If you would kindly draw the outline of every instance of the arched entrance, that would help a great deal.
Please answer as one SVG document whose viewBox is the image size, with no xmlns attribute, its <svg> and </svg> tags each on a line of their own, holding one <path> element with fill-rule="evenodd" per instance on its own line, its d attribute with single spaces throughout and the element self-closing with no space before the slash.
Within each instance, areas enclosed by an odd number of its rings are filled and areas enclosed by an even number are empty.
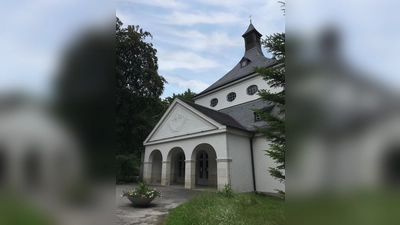
<svg viewBox="0 0 400 225">
<path fill-rule="evenodd" d="M 209 161 L 208 154 L 206 151 L 202 150 L 198 153 L 197 157 L 196 162 L 196 174 L 197 172 L 196 180 L 196 184 L 199 185 L 208 185 L 209 173 Z"/>
<path fill-rule="evenodd" d="M 183 149 L 179 147 L 175 147 L 170 150 L 166 161 L 171 162 L 170 167 L 170 183 L 180 184 L 184 184 L 185 182 L 185 167 L 186 169 L 185 160 L 186 158 Z"/>
<path fill-rule="evenodd" d="M 216 152 L 213 147 L 209 144 L 204 143 L 196 146 L 193 152 L 192 159 L 196 160 L 195 161 L 194 169 L 195 173 L 195 185 L 202 186 L 217 187 L 217 171 Z"/>
<path fill-rule="evenodd" d="M 176 167 L 175 180 L 173 180 L 177 183 L 179 183 L 184 184 L 185 180 L 185 156 L 183 152 L 177 154 L 176 158 L 175 169 Z"/>
<path fill-rule="evenodd" d="M 382 175 L 383 179 L 382 183 L 388 187 L 393 188 L 399 188 L 400 186 L 400 144 L 396 143 L 396 144 L 390 147 L 383 155 L 383 162 L 381 163 L 383 170 L 382 168 L 383 173 Z"/>
<path fill-rule="evenodd" d="M 23 169 L 25 186 L 30 189 L 36 189 L 40 187 L 41 183 L 42 176 L 41 165 L 43 165 L 43 162 L 41 161 L 43 158 L 37 151 L 33 150 L 28 152 L 23 160 Z"/>
<path fill-rule="evenodd" d="M 162 167 L 162 155 L 160 151 L 158 150 L 154 150 L 150 155 L 150 162 L 152 162 L 151 165 L 151 177 L 150 182 L 153 183 L 161 183 Z"/>
</svg>

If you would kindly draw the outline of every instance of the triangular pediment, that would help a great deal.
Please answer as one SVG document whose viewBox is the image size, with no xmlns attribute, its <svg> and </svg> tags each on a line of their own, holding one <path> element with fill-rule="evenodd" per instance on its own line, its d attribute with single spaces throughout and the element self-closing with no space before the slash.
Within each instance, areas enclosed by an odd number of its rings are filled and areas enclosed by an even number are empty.
<svg viewBox="0 0 400 225">
<path fill-rule="evenodd" d="M 158 123 L 147 138 L 144 143 L 146 143 L 172 138 L 182 136 L 189 136 L 187 135 L 218 129 L 223 126 L 204 115 L 183 102 L 177 98 L 171 105 Z"/>
</svg>

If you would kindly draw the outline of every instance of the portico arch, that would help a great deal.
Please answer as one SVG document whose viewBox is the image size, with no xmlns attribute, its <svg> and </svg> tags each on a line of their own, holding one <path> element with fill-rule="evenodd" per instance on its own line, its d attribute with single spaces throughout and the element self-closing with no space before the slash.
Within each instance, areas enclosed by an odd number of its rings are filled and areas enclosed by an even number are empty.
<svg viewBox="0 0 400 225">
<path fill-rule="evenodd" d="M 150 179 L 147 180 L 147 182 L 154 183 L 161 183 L 162 165 L 162 155 L 160 151 L 161 150 L 155 149 L 157 150 L 154 150 L 150 153 L 148 161 L 150 165 L 148 167 L 148 174 L 150 175 Z"/>
<path fill-rule="evenodd" d="M 195 185 L 217 187 L 217 155 L 215 150 L 212 145 L 207 143 L 203 143 L 196 146 L 193 151 L 191 157 L 192 163 L 194 160 L 194 171 Z"/>
<path fill-rule="evenodd" d="M 185 167 L 186 169 L 185 163 L 186 157 L 184 152 L 182 148 L 180 147 L 173 147 L 169 152 L 167 157 L 167 161 L 170 162 L 170 183 L 184 184 L 185 180 Z"/>
</svg>

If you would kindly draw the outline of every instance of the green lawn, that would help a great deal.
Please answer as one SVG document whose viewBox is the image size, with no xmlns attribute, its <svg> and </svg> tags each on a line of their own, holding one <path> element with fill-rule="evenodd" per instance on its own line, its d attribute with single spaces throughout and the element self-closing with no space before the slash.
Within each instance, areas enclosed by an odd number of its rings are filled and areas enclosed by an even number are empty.
<svg viewBox="0 0 400 225">
<path fill-rule="evenodd" d="M 21 199 L 17 196 L 6 193 L 0 193 L 0 224 L 9 225 L 50 225 L 54 224 L 50 218 L 46 216 L 43 212 L 36 208 L 32 205 L 28 204 Z"/>
<path fill-rule="evenodd" d="M 375 225 L 380 224 L 391 225 L 400 224 L 400 193 L 396 192 L 383 191 L 381 192 L 369 192 L 361 191 L 356 193 L 329 195 L 318 195 L 299 198 L 291 197 L 286 205 L 288 214 L 287 215 L 292 223 L 298 225 L 318 225 L 322 224 L 327 225 L 352 225 L 356 224 Z"/>
<path fill-rule="evenodd" d="M 172 210 L 164 222 L 164 224 L 170 225 L 181 224 L 192 224 L 194 225 L 201 224 L 237 225 L 242 224 L 245 225 L 254 225 L 263 224 L 270 225 L 285 224 L 284 206 L 284 201 L 285 200 L 269 196 L 251 193 L 243 194 L 236 193 L 231 195 L 220 193 L 205 192 L 199 195 L 193 196 L 187 203 L 183 204 Z"/>
</svg>

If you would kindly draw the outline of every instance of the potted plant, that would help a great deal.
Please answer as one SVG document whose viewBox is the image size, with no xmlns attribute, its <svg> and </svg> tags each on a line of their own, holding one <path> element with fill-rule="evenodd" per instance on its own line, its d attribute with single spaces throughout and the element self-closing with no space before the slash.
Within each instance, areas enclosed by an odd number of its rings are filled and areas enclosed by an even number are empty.
<svg viewBox="0 0 400 225">
<path fill-rule="evenodd" d="M 139 187 L 137 187 L 137 188 L 127 192 L 123 191 L 123 195 L 121 196 L 126 196 L 132 203 L 135 206 L 147 206 L 153 199 L 157 197 L 161 197 L 161 192 L 155 188 L 149 188 L 145 183 L 139 182 Z"/>
</svg>

